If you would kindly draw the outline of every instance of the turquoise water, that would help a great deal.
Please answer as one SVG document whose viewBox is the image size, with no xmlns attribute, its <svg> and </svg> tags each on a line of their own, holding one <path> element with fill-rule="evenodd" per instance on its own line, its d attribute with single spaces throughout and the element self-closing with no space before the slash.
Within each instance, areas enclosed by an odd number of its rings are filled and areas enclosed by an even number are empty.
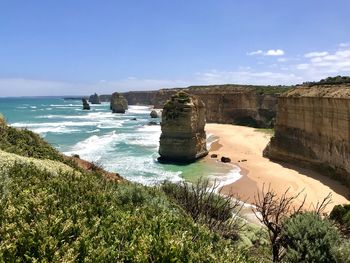
<svg viewBox="0 0 350 263">
<path fill-rule="evenodd" d="M 103 103 L 99 105 L 91 105 L 91 111 L 83 111 L 81 100 L 64 100 L 60 98 L 0 98 L 0 111 L 6 118 L 8 123 L 14 127 L 27 128 L 39 134 L 60 151 L 68 155 L 78 154 L 81 158 L 101 164 L 107 170 L 118 173 L 129 180 L 145 184 L 153 184 L 165 180 L 178 181 L 183 179 L 193 181 L 202 176 L 218 179 L 224 184 L 236 180 L 240 177 L 238 167 L 222 164 L 215 161 L 207 162 L 201 161 L 188 165 L 171 165 L 161 164 L 157 162 L 160 131 L 160 125 L 147 125 L 151 120 L 160 123 L 160 119 L 151 119 L 149 115 L 152 107 L 144 106 L 130 106 L 126 114 L 112 114 L 109 109 L 109 103 Z M 208 143 L 214 141 L 215 137 L 208 135 Z"/>
</svg>

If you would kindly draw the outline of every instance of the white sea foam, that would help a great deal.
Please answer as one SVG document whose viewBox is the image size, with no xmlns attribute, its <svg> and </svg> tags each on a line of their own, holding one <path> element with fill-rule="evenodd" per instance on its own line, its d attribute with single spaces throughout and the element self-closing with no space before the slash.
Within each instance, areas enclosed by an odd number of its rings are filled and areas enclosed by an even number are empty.
<svg viewBox="0 0 350 263">
<path fill-rule="evenodd" d="M 210 179 L 214 181 L 215 179 L 217 186 L 217 191 L 223 187 L 223 186 L 231 184 L 235 182 L 241 178 L 242 176 L 240 172 L 241 172 L 241 170 L 238 166 L 231 164 L 227 164 L 225 165 L 230 165 L 232 168 L 229 173 L 225 174 L 214 174 L 210 175 Z"/>
<path fill-rule="evenodd" d="M 28 128 L 45 127 L 72 127 L 91 126 L 97 125 L 100 123 L 95 121 L 89 122 L 79 122 L 67 121 L 65 122 L 54 122 L 36 123 L 22 123 L 20 122 L 11 124 L 11 126 L 16 127 Z"/>
<path fill-rule="evenodd" d="M 60 126 L 58 127 L 47 127 L 35 128 L 31 129 L 33 132 L 41 134 L 50 133 L 68 133 L 79 132 L 79 130 L 77 129 L 73 129 Z"/>
<path fill-rule="evenodd" d="M 149 106 L 144 106 L 130 105 L 127 112 L 129 113 L 138 114 L 149 114 L 151 112 L 151 108 L 153 107 Z"/>
<path fill-rule="evenodd" d="M 118 139 L 118 134 L 116 134 L 115 131 L 112 132 L 102 136 L 94 135 L 78 143 L 71 148 L 70 151 L 64 153 L 68 155 L 77 154 L 79 155 L 83 158 L 89 161 L 96 161 L 100 159 L 104 153 L 108 152 L 107 151 L 112 149 L 114 140 Z"/>
</svg>

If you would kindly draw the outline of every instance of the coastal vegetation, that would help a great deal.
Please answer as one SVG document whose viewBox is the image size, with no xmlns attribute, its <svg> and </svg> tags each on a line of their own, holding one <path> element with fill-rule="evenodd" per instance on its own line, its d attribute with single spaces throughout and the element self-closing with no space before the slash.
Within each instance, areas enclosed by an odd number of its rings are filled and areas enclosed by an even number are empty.
<svg viewBox="0 0 350 263">
<path fill-rule="evenodd" d="M 335 85 L 346 84 L 350 84 L 350 76 L 343 76 L 337 75 L 339 76 L 332 77 L 328 77 L 325 79 L 321 79 L 320 81 L 310 82 L 306 82 L 302 84 L 310 86 L 325 85 Z"/>
</svg>

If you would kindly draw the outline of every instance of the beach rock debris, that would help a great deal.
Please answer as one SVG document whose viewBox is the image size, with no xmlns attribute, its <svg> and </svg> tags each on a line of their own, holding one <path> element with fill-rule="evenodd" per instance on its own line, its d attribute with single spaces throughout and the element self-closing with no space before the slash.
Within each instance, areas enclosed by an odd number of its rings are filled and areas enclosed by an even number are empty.
<svg viewBox="0 0 350 263">
<path fill-rule="evenodd" d="M 190 95 L 184 92 L 179 92 L 174 95 L 165 103 L 162 115 L 160 144 L 159 151 L 160 157 L 157 159 L 161 162 L 180 163 L 188 163 L 193 162 L 197 159 L 206 156 L 208 153 L 206 146 L 205 119 L 205 105 L 202 100 L 192 95 Z"/>
<path fill-rule="evenodd" d="M 230 163 L 231 161 L 232 160 L 228 157 L 223 157 L 225 156 L 221 157 L 221 162 L 226 163 Z"/>
<path fill-rule="evenodd" d="M 211 158 L 217 158 L 219 156 L 216 154 L 211 154 Z"/>
</svg>

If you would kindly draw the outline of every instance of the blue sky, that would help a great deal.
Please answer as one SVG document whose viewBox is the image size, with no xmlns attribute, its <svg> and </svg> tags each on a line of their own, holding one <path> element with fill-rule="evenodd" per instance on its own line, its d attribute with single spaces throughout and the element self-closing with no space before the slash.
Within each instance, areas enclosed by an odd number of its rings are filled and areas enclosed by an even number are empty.
<svg viewBox="0 0 350 263">
<path fill-rule="evenodd" d="M 142 90 L 184 86 L 195 84 L 218 84 L 227 83 L 250 84 L 294 84 L 335 75 L 350 75 L 350 0 L 295 0 L 291 1 L 271 0 L 197 0 L 128 0 L 123 1 L 111 0 L 52 0 L 38 1 L 0 0 L 0 96 L 31 95 L 57 95 L 70 94 L 109 93 L 113 91 Z"/>
</svg>

